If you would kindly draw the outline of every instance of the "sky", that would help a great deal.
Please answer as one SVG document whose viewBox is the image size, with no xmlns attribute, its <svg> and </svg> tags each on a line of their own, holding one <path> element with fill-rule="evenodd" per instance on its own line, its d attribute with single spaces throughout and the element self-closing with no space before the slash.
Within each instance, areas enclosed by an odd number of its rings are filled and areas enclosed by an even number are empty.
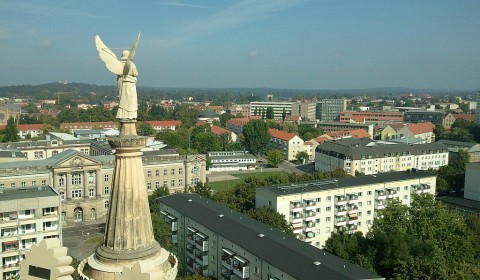
<svg viewBox="0 0 480 280">
<path fill-rule="evenodd" d="M 480 87 L 480 0 L 216 0 L 143 1 L 103 0 L 22 1 L 0 0 L 0 86 L 28 84 L 33 85 L 59 81 L 78 82 L 101 85 L 115 85 L 116 77 L 108 71 L 98 55 L 94 42 L 95 34 L 120 57 L 121 50 L 131 48 L 139 32 L 141 36 L 134 61 L 139 71 L 137 86 L 193 88 L 255 88 L 260 87 L 290 89 L 352 89 L 386 87 L 433 88 L 444 89 L 476 89 Z"/>
</svg>

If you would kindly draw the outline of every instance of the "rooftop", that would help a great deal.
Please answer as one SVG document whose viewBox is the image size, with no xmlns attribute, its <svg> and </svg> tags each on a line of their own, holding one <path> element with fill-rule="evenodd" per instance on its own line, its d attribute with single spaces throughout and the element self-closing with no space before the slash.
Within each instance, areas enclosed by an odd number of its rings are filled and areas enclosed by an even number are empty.
<svg viewBox="0 0 480 280">
<path fill-rule="evenodd" d="M 41 186 L 37 187 L 15 188 L 4 189 L 0 190 L 0 201 L 8 201 L 20 199 L 36 198 L 41 197 L 56 197 L 59 195 L 49 186 Z"/>
<path fill-rule="evenodd" d="M 268 187 L 259 188 L 260 190 L 273 193 L 279 196 L 283 196 L 300 193 L 317 192 L 327 190 L 349 188 L 375 184 L 382 184 L 391 182 L 432 177 L 436 177 L 435 174 L 425 171 L 411 171 L 409 172 L 398 172 L 382 173 L 373 175 L 363 176 L 347 177 L 331 179 L 312 181 L 293 184 L 285 184 Z"/>
<path fill-rule="evenodd" d="M 197 194 L 175 194 L 160 198 L 159 202 L 173 208 L 190 219 L 208 228 L 221 236 L 230 240 L 239 246 L 297 279 L 318 279 L 319 275 L 326 279 L 384 279 L 347 261 L 294 238 L 276 229 L 270 227 L 243 214 L 236 212 L 213 201 L 202 197 Z M 318 261 L 318 265 L 313 263 Z"/>
</svg>

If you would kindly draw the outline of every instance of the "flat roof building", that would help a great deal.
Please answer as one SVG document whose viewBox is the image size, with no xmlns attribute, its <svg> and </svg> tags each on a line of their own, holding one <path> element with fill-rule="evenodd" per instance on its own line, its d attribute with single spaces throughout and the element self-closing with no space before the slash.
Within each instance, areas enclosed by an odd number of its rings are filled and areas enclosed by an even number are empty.
<svg viewBox="0 0 480 280">
<path fill-rule="evenodd" d="M 318 279 L 383 279 L 383 278 L 329 253 L 309 245 L 249 217 L 196 194 L 177 194 L 159 198 L 160 209 L 165 218 L 171 223 L 173 231 L 172 235 L 174 243 L 177 247 L 176 254 L 185 274 L 198 273 L 205 276 L 212 276 L 218 279 L 249 279 L 254 280 L 267 279 L 272 280 L 303 279 L 307 280 Z"/>
</svg>

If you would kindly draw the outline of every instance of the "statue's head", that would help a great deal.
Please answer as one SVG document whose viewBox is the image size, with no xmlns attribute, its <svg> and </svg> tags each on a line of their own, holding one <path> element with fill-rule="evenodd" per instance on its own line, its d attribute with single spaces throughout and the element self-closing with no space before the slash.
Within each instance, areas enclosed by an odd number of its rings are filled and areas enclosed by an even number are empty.
<svg viewBox="0 0 480 280">
<path fill-rule="evenodd" d="M 121 60 L 127 60 L 130 53 L 128 50 L 123 50 L 122 53 Z"/>
</svg>

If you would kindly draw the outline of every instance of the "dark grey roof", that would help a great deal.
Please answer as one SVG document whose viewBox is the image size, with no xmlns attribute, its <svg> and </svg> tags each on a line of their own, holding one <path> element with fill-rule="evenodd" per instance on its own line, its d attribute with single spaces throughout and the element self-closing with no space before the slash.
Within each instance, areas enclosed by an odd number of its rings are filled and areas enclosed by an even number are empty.
<svg viewBox="0 0 480 280">
<path fill-rule="evenodd" d="M 456 141 L 442 139 L 437 141 L 437 142 L 442 143 L 449 147 L 451 146 L 460 147 L 467 147 L 469 148 L 480 144 L 476 143 L 466 142 Z"/>
<path fill-rule="evenodd" d="M 467 199 L 460 197 L 443 196 L 436 198 L 447 204 L 453 205 L 459 207 L 469 209 L 476 212 L 480 213 L 480 201 L 478 201 Z"/>
<path fill-rule="evenodd" d="M 278 230 L 274 229 L 243 214 L 231 210 L 209 199 L 204 198 L 196 194 L 175 194 L 160 198 L 159 202 L 173 208 L 187 217 L 208 228 L 214 232 L 233 242 L 239 246 L 295 278 L 308 280 L 319 279 L 384 279 L 377 275 L 361 268 L 347 261 L 292 237 Z M 320 261 L 321 265 L 314 265 L 315 261 Z M 218 216 L 223 213 L 223 217 Z M 263 233 L 263 237 L 258 236 Z"/>
<path fill-rule="evenodd" d="M 54 197 L 59 195 L 50 187 L 48 186 L 41 186 L 37 187 L 17 188 L 12 188 L 4 189 L 0 190 L 0 201 L 9 201 L 13 200 L 31 198 L 42 197 L 46 197 L 50 196 Z"/>
<path fill-rule="evenodd" d="M 199 118 L 218 118 L 219 116 L 220 115 L 216 113 L 212 110 L 207 109 L 209 110 L 204 110 L 199 112 L 198 114 Z"/>
<path fill-rule="evenodd" d="M 436 175 L 427 171 L 423 171 L 419 170 L 419 171 L 381 173 L 373 175 L 363 176 L 347 177 L 331 179 L 312 181 L 305 182 L 294 184 L 284 184 L 260 188 L 264 191 L 269 191 L 279 196 L 300 193 L 317 192 L 321 190 L 338 189 L 357 187 L 360 187 L 365 185 L 380 184 L 396 181 L 400 181 L 414 179 L 420 179 L 430 177 L 436 177 Z"/>
<path fill-rule="evenodd" d="M 20 151 L 16 149 L 14 150 L 0 150 L 0 158 L 15 158 L 26 159 L 26 156 Z"/>
<path fill-rule="evenodd" d="M 338 141 L 327 141 L 317 146 L 316 151 L 317 152 L 330 155 L 339 158 L 345 158 L 346 155 L 352 159 L 361 159 L 363 155 L 366 158 L 370 156 L 373 158 L 386 157 L 389 153 L 392 157 L 395 154 L 409 153 L 413 155 L 420 155 L 424 153 L 428 154 L 437 152 L 437 150 L 444 152 L 448 151 L 448 147 L 439 142 L 423 144 L 416 144 L 412 145 L 406 144 L 390 144 L 382 145 L 362 146 L 360 143 L 358 146 L 352 145 L 347 146 L 341 143 Z"/>
<path fill-rule="evenodd" d="M 39 147 L 47 147 L 51 141 L 45 140 L 41 140 L 39 141 L 30 141 L 16 142 L 6 143 L 0 144 L 0 148 L 18 148 Z M 88 139 L 82 140 L 78 139 L 80 140 L 63 140 L 63 145 L 58 144 L 61 148 L 62 147 L 70 145 L 82 145 L 91 143 L 93 141 Z"/>
</svg>

